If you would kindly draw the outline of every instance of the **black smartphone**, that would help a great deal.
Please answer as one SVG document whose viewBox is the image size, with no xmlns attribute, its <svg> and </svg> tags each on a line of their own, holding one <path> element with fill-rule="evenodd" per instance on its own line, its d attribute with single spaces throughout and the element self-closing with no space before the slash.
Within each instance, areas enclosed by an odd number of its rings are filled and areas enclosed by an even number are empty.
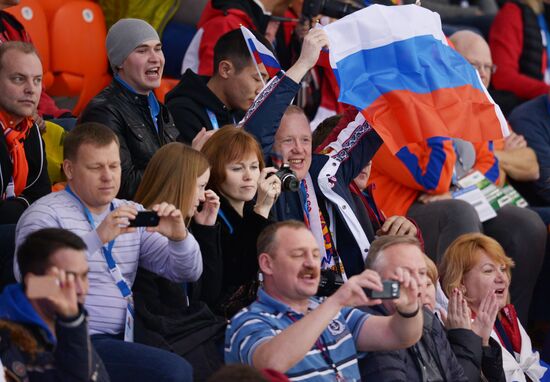
<svg viewBox="0 0 550 382">
<path fill-rule="evenodd" d="M 129 227 L 149 227 L 158 226 L 160 219 L 159 215 L 154 211 L 139 211 L 136 216 L 133 220 L 129 219 Z"/>
<path fill-rule="evenodd" d="M 383 291 L 377 291 L 366 288 L 362 288 L 369 299 L 395 299 L 399 298 L 400 294 L 400 285 L 398 281 L 390 280 L 385 280 L 382 282 L 383 286 Z"/>
</svg>

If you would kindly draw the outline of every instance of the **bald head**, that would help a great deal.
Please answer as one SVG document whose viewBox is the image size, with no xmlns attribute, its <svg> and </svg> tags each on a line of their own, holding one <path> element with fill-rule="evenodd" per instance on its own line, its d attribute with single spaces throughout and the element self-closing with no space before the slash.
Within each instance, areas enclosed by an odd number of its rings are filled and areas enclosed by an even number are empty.
<svg viewBox="0 0 550 382">
<path fill-rule="evenodd" d="M 478 34 L 468 30 L 462 30 L 453 34 L 449 38 L 454 45 L 456 50 L 478 70 L 482 81 L 486 88 L 488 87 L 491 79 L 493 64 L 489 46 L 485 40 Z"/>
</svg>

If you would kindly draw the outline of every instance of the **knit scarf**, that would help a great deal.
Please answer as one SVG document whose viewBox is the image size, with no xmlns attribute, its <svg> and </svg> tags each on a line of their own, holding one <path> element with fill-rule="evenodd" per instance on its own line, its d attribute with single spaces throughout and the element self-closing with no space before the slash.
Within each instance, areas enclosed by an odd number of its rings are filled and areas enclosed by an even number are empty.
<svg viewBox="0 0 550 382">
<path fill-rule="evenodd" d="M 309 172 L 300 184 L 300 190 L 302 198 L 302 205 L 304 216 L 304 221 L 306 225 L 312 232 L 320 248 L 324 248 L 324 254 L 321 265 L 321 269 L 325 269 L 329 268 L 343 276 L 346 281 L 345 271 L 336 251 L 328 225 L 318 205 L 312 179 Z"/>
<path fill-rule="evenodd" d="M 27 184 L 28 172 L 29 171 L 23 142 L 26 138 L 33 123 L 31 118 L 25 118 L 22 122 L 15 126 L 9 117 L 4 113 L 0 113 L 0 122 L 13 166 L 13 171 L 12 180 L 14 184 L 14 190 L 15 196 L 20 195 L 24 190 Z"/>
</svg>

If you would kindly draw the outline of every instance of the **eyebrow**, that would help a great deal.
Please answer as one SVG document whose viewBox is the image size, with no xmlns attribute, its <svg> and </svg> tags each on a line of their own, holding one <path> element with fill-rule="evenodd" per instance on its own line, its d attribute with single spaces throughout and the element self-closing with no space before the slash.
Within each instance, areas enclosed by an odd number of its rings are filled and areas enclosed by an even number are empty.
<svg viewBox="0 0 550 382">
<path fill-rule="evenodd" d="M 142 48 L 150 48 L 151 46 L 147 44 L 141 44 L 137 46 L 134 50 L 136 50 Z M 162 47 L 162 43 L 160 42 L 158 43 L 151 47 L 154 47 L 152 48 L 157 47 Z"/>
</svg>

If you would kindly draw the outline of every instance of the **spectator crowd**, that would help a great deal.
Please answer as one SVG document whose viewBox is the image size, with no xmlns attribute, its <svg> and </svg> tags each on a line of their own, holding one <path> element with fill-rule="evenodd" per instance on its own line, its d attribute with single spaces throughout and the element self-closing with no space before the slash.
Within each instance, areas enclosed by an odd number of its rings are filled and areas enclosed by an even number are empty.
<svg viewBox="0 0 550 382">
<path fill-rule="evenodd" d="M 104 40 L 113 80 L 76 115 L 58 106 L 45 91 L 43 61 L 22 24 L 5 10 L 19 1 L 0 3 L 0 229 L 0 381 L 325 381 L 520 382 L 550 381 L 550 310 L 547 305 L 550 271 L 548 237 L 550 228 L 550 0 L 426 0 L 416 4 L 439 13 L 448 42 L 476 71 L 487 95 L 501 106 L 512 133 L 498 141 L 472 142 L 452 137 L 433 137 L 392 152 L 377 131 L 355 107 L 338 102 L 338 83 L 326 59 L 330 44 L 326 31 L 314 25 L 336 21 L 331 7 L 325 4 L 326 15 L 310 15 L 312 0 L 208 0 L 183 60 L 181 78 L 161 102 L 155 91 L 162 86 L 165 58 L 159 30 L 143 19 L 126 17 L 113 21 Z M 465 180 L 475 176 L 482 180 L 487 194 L 505 195 L 489 218 L 463 197 Z M 282 69 L 275 74 L 253 54 L 240 27 L 246 27 L 280 62 Z M 355 2 L 358 8 L 375 4 L 398 7 L 416 2 L 405 0 Z M 55 149 L 62 159 L 57 167 L 47 162 Z M 62 135 L 55 143 L 46 136 L 55 130 Z"/>
</svg>

